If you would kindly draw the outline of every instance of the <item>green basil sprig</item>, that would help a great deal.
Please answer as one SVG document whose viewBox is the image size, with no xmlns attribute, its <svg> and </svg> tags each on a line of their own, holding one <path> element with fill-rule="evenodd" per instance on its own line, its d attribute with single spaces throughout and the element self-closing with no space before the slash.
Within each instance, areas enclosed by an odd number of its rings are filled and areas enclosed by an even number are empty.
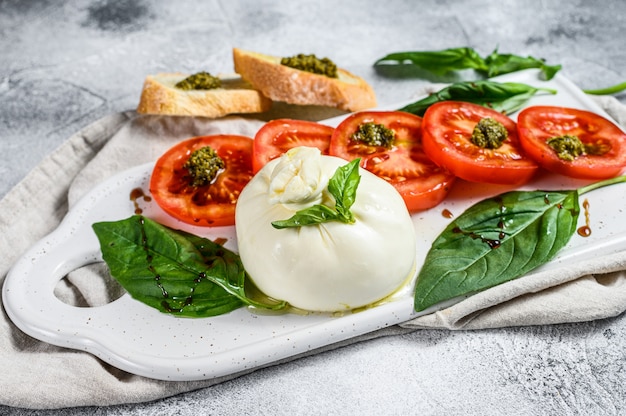
<svg viewBox="0 0 626 416">
<path fill-rule="evenodd" d="M 511 114 L 521 109 L 532 96 L 541 91 L 556 95 L 556 90 L 544 88 L 537 88 L 526 84 L 509 82 L 502 83 L 486 80 L 479 80 L 477 81 L 458 82 L 445 87 L 437 92 L 433 93 L 422 99 L 407 105 L 399 110 L 411 113 L 419 116 L 423 116 L 426 110 L 433 104 L 442 101 L 452 100 L 469 102 L 485 106 L 506 114 Z"/>
<path fill-rule="evenodd" d="M 616 84 L 605 88 L 595 89 L 588 89 L 584 90 L 585 93 L 593 95 L 605 95 L 616 94 L 626 90 L 626 82 L 621 82 L 623 83 Z"/>
<path fill-rule="evenodd" d="M 356 193 L 360 180 L 359 168 L 360 158 L 357 158 L 345 165 L 339 167 L 329 181 L 328 190 L 335 200 L 335 205 L 334 209 L 325 205 L 315 205 L 305 209 L 298 211 L 290 218 L 286 220 L 272 221 L 272 226 L 278 229 L 291 228 L 317 224 L 332 221 L 338 221 L 350 224 L 356 222 L 350 208 L 354 202 L 356 197 Z"/>
<path fill-rule="evenodd" d="M 474 49 L 467 47 L 459 47 L 436 51 L 412 51 L 391 53 L 377 60 L 374 65 L 377 66 L 394 62 L 401 64 L 409 62 L 422 69 L 441 76 L 453 71 L 472 69 L 488 78 L 530 68 L 539 68 L 547 80 L 552 79 L 557 72 L 561 69 L 561 65 L 546 65 L 545 60 L 532 57 L 524 57 L 512 54 L 499 54 L 496 48 L 490 55 L 483 57 Z"/>
<path fill-rule="evenodd" d="M 524 57 L 512 54 L 499 54 L 496 48 L 490 55 L 485 58 L 485 65 L 487 69 L 487 77 L 491 78 L 495 76 L 515 72 L 521 70 L 535 68 L 539 68 L 544 75 L 546 80 L 551 80 L 562 67 L 561 65 L 547 65 L 544 59 L 535 58 L 530 56 Z"/>
<path fill-rule="evenodd" d="M 245 305 L 274 310 L 283 309 L 288 305 L 284 302 L 269 303 L 257 301 L 248 297 L 245 290 L 247 275 L 238 255 L 210 240 L 181 231 L 171 229 L 147 218 L 140 216 L 133 216 L 124 220 L 112 222 L 101 222 L 93 224 L 93 228 L 99 240 L 103 257 L 109 268 L 111 274 L 132 297 L 162 312 L 180 316 L 193 317 L 208 317 L 226 313 Z"/>
<path fill-rule="evenodd" d="M 512 191 L 480 202 L 472 206 L 447 226 L 434 242 L 419 273 L 415 290 L 414 307 L 417 312 L 444 301 L 473 294 L 519 277 L 552 259 L 569 241 L 575 231 L 579 212 L 579 196 L 597 188 L 626 181 L 626 175 L 599 182 L 576 190 L 556 191 Z"/>
</svg>

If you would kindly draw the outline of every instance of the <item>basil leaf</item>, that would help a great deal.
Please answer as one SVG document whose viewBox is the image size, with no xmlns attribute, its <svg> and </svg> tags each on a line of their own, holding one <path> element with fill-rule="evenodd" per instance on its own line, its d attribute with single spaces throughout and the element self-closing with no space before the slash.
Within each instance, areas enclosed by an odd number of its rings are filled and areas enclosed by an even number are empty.
<svg viewBox="0 0 626 416">
<path fill-rule="evenodd" d="M 420 68 L 440 76 L 450 72 L 468 69 L 476 70 L 480 74 L 488 78 L 498 75 L 505 74 L 529 68 L 539 68 L 547 80 L 552 79 L 557 72 L 561 69 L 561 65 L 546 65 L 545 60 L 532 57 L 524 57 L 512 54 L 499 54 L 496 48 L 488 57 L 483 57 L 472 48 L 464 47 L 433 51 L 416 51 L 391 53 L 376 61 L 373 66 L 378 66 L 392 62 L 403 64 L 407 61 Z"/>
<path fill-rule="evenodd" d="M 274 228 L 280 229 L 298 227 L 318 224 L 331 221 L 340 221 L 346 223 L 354 223 L 355 219 L 350 209 L 356 198 L 356 193 L 360 180 L 359 169 L 360 157 L 353 160 L 345 165 L 339 167 L 329 181 L 328 190 L 335 200 L 335 210 L 325 205 L 315 205 L 305 209 L 298 211 L 290 218 L 286 220 L 278 220 L 271 223 Z"/>
<path fill-rule="evenodd" d="M 400 63 L 409 62 L 423 69 L 438 75 L 444 75 L 450 71 L 466 69 L 472 68 L 483 71 L 487 70 L 484 60 L 476 51 L 470 48 L 462 47 L 460 48 L 452 48 L 439 51 L 428 51 L 400 52 L 389 54 L 375 62 L 375 66 L 385 62 L 394 61 Z"/>
<path fill-rule="evenodd" d="M 207 317 L 227 313 L 246 304 L 273 309 L 283 308 L 285 303 L 269 304 L 262 304 L 246 297 L 245 290 L 246 275 L 238 255 L 209 240 L 180 231 L 176 231 L 141 216 L 133 216 L 125 220 L 113 222 L 102 222 L 93 224 L 93 228 L 99 240 L 103 257 L 109 268 L 111 274 L 132 297 L 165 313 L 190 317 Z"/>
<path fill-rule="evenodd" d="M 346 221 L 343 222 L 353 223 L 354 219 L 353 214 L 349 210 L 353 204 L 356 198 L 356 191 L 360 182 L 359 165 L 360 157 L 337 169 L 333 177 L 329 180 L 328 189 L 330 193 L 335 199 L 335 208 L 340 216 Z"/>
<path fill-rule="evenodd" d="M 499 54 L 496 49 L 495 51 L 484 60 L 487 68 L 487 77 L 491 78 L 491 77 L 518 71 L 523 69 L 538 68 L 542 71 L 546 79 L 551 80 L 562 67 L 561 65 L 550 66 L 545 64 L 545 60 L 532 57 L 523 57 L 511 54 Z"/>
<path fill-rule="evenodd" d="M 621 83 L 604 88 L 596 89 L 587 89 L 583 90 L 586 94 L 597 95 L 605 95 L 616 94 L 626 90 L 626 81 Z"/>
<path fill-rule="evenodd" d="M 212 269 L 212 273 L 206 277 L 214 281 L 226 290 L 230 294 L 237 297 L 245 304 L 266 309 L 281 309 L 287 306 L 285 302 L 275 302 L 268 303 L 269 297 L 264 297 L 264 303 L 258 301 L 247 293 L 248 276 L 240 259 L 239 255 L 210 240 L 183 231 L 177 230 L 175 232 L 184 237 L 193 244 L 203 257 L 205 265 L 210 265 Z"/>
<path fill-rule="evenodd" d="M 555 90 L 534 87 L 526 84 L 509 82 L 502 83 L 486 80 L 479 80 L 454 83 L 422 99 L 407 105 L 399 110 L 422 116 L 431 105 L 438 102 L 451 100 L 469 102 L 485 106 L 506 114 L 511 114 L 519 110 L 533 96 L 540 91 L 549 93 L 556 94 Z"/>
<path fill-rule="evenodd" d="M 314 205 L 314 206 L 298 211 L 290 218 L 286 220 L 273 221 L 272 224 L 274 228 L 280 229 L 298 227 L 317 224 L 340 219 L 338 213 L 329 207 L 322 205 Z"/>
<path fill-rule="evenodd" d="M 414 307 L 417 312 L 443 301 L 472 294 L 519 277 L 552 259 L 562 247 L 566 245 L 575 231 L 579 211 L 577 191 L 513 191 L 480 202 L 471 207 L 450 224 L 433 243 L 418 276 L 415 292 Z"/>
</svg>

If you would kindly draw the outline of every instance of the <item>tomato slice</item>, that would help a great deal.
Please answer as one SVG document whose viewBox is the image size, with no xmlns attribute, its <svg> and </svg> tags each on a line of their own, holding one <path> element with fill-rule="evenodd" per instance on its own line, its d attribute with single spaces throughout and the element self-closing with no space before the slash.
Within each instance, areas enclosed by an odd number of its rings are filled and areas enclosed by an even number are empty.
<svg viewBox="0 0 626 416">
<path fill-rule="evenodd" d="M 455 179 L 452 174 L 436 165 L 425 155 L 422 146 L 422 118 L 408 113 L 397 111 L 364 111 L 350 115 L 336 127 L 330 142 L 329 154 L 349 160 L 361 158 L 360 166 L 392 184 L 402 196 L 409 211 L 423 210 L 436 206 L 446 197 Z M 395 136 L 391 148 L 367 144 L 353 139 L 353 134 L 365 123 L 381 124 L 395 132 Z"/>
<path fill-rule="evenodd" d="M 253 169 L 254 173 L 258 172 L 266 163 L 273 159 L 278 157 L 290 149 L 295 147 L 304 146 L 319 148 L 323 155 L 328 153 L 329 142 L 335 128 L 311 121 L 294 120 L 290 119 L 277 119 L 268 122 L 261 127 L 255 136 L 253 151 Z"/>
<path fill-rule="evenodd" d="M 538 166 L 534 161 L 525 155 L 519 142 L 516 124 L 513 120 L 501 113 L 489 108 L 468 102 L 444 101 L 435 104 L 428 108 L 424 115 L 423 136 L 425 153 L 437 164 L 446 168 L 460 178 L 473 182 L 500 184 L 521 185 L 529 181 L 537 170 Z M 488 117 L 493 118 L 504 126 L 508 133 L 508 138 L 497 148 L 493 149 L 480 147 L 474 144 L 471 140 L 473 129 L 480 120 Z"/>
<path fill-rule="evenodd" d="M 153 170 L 150 183 L 150 191 L 154 199 L 163 210 L 177 219 L 186 223 L 198 226 L 225 226 L 234 224 L 236 202 L 241 191 L 252 177 L 252 152 L 253 140 L 248 137 L 233 135 L 213 135 L 196 137 L 180 142 L 170 149 L 158 159 Z M 193 151 L 210 145 L 224 162 L 225 167 L 210 184 L 195 187 L 190 185 L 190 176 L 183 166 Z"/>
<path fill-rule="evenodd" d="M 526 153 L 544 168 L 553 172 L 580 179 L 603 179 L 617 176 L 626 166 L 626 134 L 616 125 L 600 115 L 587 111 L 569 108 L 549 106 L 533 106 L 525 109 L 518 115 L 518 129 L 521 143 Z M 548 139 L 565 135 L 577 136 L 583 144 L 591 150 L 569 161 L 559 158 L 556 152 L 546 143 Z"/>
</svg>

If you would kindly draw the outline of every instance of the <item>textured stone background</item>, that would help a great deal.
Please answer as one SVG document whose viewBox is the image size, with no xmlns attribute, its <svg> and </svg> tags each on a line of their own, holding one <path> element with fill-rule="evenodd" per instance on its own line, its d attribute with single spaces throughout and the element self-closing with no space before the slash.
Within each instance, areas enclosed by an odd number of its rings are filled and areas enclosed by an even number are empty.
<svg viewBox="0 0 626 416">
<path fill-rule="evenodd" d="M 163 70 L 232 72 L 231 48 L 235 46 L 279 55 L 303 52 L 332 57 L 339 65 L 365 77 L 375 88 L 381 105 L 408 99 L 426 81 L 407 77 L 382 77 L 372 69 L 372 62 L 390 52 L 472 46 L 485 55 L 498 46 L 500 51 L 546 58 L 549 63 L 562 63 L 563 74 L 583 88 L 598 88 L 626 81 L 626 3 L 622 0 L 599 1 L 489 1 L 485 0 L 371 1 L 199 1 L 102 0 L 98 1 L 0 0 L 0 197 L 10 190 L 29 170 L 71 134 L 107 114 L 135 108 L 145 75 Z M 151 403 L 100 408 L 33 411 L 0 407 L 0 414 L 32 415 L 221 414 L 323 414 L 608 415 L 626 414 L 626 367 L 626 321 L 624 317 L 607 320 L 575 324 L 468 332 L 424 331 L 369 341 L 257 372 L 214 387 Z M 626 95 L 617 96 L 626 104 Z"/>
</svg>

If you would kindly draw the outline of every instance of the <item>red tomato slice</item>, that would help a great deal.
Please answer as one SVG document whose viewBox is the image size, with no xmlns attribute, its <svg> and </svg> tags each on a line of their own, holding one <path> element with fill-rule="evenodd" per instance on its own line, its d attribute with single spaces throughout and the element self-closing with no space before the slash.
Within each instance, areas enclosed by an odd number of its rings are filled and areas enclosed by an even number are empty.
<svg viewBox="0 0 626 416">
<path fill-rule="evenodd" d="M 626 134 L 617 126 L 603 117 L 592 112 L 569 108 L 546 106 L 535 106 L 524 109 L 518 116 L 518 129 L 521 143 L 526 153 L 547 170 L 571 177 L 582 179 L 603 179 L 617 176 L 626 166 Z M 570 161 L 560 159 L 555 151 L 546 142 L 549 138 L 565 135 L 577 136 L 586 145 L 596 149 L 600 154 L 583 154 Z"/>
<path fill-rule="evenodd" d="M 410 211 L 424 210 L 436 206 L 446 197 L 455 179 L 453 175 L 433 163 L 425 154 L 422 148 L 422 118 L 408 113 L 396 111 L 365 111 L 352 114 L 337 126 L 330 142 L 329 154 L 349 160 L 361 158 L 361 166 L 392 184 L 401 195 Z M 366 144 L 352 139 L 353 135 L 363 123 L 381 124 L 395 132 L 394 142 L 390 148 Z"/>
<path fill-rule="evenodd" d="M 179 220 L 189 224 L 200 226 L 225 226 L 234 224 L 236 202 L 241 191 L 252 177 L 252 138 L 234 135 L 214 135 L 191 138 L 176 144 L 158 159 L 153 170 L 150 183 L 150 191 L 154 199 L 163 210 Z M 183 166 L 193 151 L 206 146 L 212 147 L 224 161 L 225 167 L 210 184 L 197 187 L 191 186 L 189 175 Z"/>
<path fill-rule="evenodd" d="M 334 128 L 316 122 L 287 119 L 279 119 L 270 121 L 260 128 L 255 137 L 253 152 L 253 169 L 254 173 L 258 172 L 266 163 L 273 159 L 278 157 L 293 147 L 305 146 L 318 148 L 323 154 L 327 154 L 330 140 Z"/>
<path fill-rule="evenodd" d="M 457 176 L 468 181 L 498 184 L 522 185 L 530 180 L 538 168 L 535 162 L 524 154 L 519 141 L 515 122 L 501 113 L 483 106 L 467 102 L 445 101 L 431 105 L 424 115 L 423 136 L 425 153 L 437 164 L 449 170 Z M 499 148 L 493 149 L 483 148 L 472 143 L 471 138 L 474 127 L 482 118 L 490 117 L 501 123 L 507 129 L 508 137 Z"/>
</svg>

